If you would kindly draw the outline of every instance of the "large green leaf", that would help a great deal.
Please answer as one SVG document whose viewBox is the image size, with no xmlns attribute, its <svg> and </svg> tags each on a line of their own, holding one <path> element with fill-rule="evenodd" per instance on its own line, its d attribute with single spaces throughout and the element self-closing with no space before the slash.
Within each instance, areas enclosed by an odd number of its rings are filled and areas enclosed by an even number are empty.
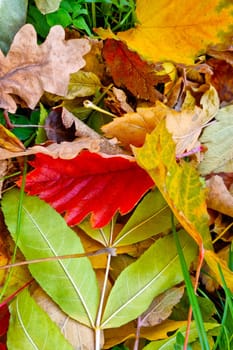
<svg viewBox="0 0 233 350">
<path fill-rule="evenodd" d="M 78 259 L 68 259 L 32 264 L 29 267 L 31 273 L 41 286 L 62 309 L 63 311 L 73 318 L 87 325 L 92 326 L 94 325 L 99 299 L 99 290 L 97 284 L 96 277 L 90 262 L 87 258 L 82 258 Z M 25 195 L 23 205 L 21 216 L 21 228 L 18 243 L 19 248 L 23 253 L 27 260 L 32 259 L 69 254 L 81 253 L 84 251 L 79 238 L 66 224 L 62 217 L 50 206 L 38 198 Z M 19 196 L 19 190 L 12 190 L 4 196 L 2 204 L 6 223 L 12 235 L 14 240 L 16 240 L 16 224 Z"/>
<path fill-rule="evenodd" d="M 174 213 L 178 220 L 184 228 L 196 241 L 200 247 L 204 246 L 207 250 L 212 248 L 211 238 L 209 230 L 209 217 L 207 212 L 206 197 L 206 192 L 200 180 L 200 175 L 194 167 L 192 163 L 188 163 L 182 160 L 176 162 L 175 145 L 171 135 L 166 128 L 165 121 L 162 121 L 156 129 L 149 135 L 147 135 L 145 143 L 142 148 L 134 149 L 137 162 L 148 172 Z"/>
<path fill-rule="evenodd" d="M 0 0 L 0 48 L 5 54 L 9 48 L 14 36 L 21 26 L 25 24 L 28 0 Z"/>
<path fill-rule="evenodd" d="M 157 234 L 165 231 L 171 227 L 171 211 L 168 205 L 159 191 L 156 188 L 155 190 L 147 194 L 140 204 L 139 204 L 131 217 L 124 227 L 115 239 L 114 246 L 119 246 L 132 244 L 146 239 Z"/>
<path fill-rule="evenodd" d="M 11 315 L 10 320 L 10 324 L 7 337 L 7 345 L 9 350 L 49 350 L 58 348 L 62 350 L 72 350 L 73 348 L 62 335 L 60 329 L 52 321 L 45 312 L 41 309 L 30 295 L 28 290 L 26 289 L 16 297 L 14 301 L 10 305 L 10 311 Z"/>
<path fill-rule="evenodd" d="M 118 277 L 111 291 L 107 302 L 106 307 L 101 324 L 101 328 L 111 328 L 118 327 L 134 319 L 147 309 L 154 297 L 155 297 L 183 280 L 183 276 L 180 264 L 179 257 L 177 253 L 175 241 L 172 235 L 169 235 L 156 241 L 138 260 L 127 267 Z M 195 257 L 197 252 L 197 247 L 193 240 L 182 229 L 179 234 L 183 252 L 185 256 L 188 266 Z"/>
<path fill-rule="evenodd" d="M 200 139 L 201 142 L 208 148 L 204 155 L 204 158 L 200 164 L 199 169 L 202 175 L 210 174 L 212 172 L 233 172 L 233 152 L 232 154 L 233 146 L 233 120 L 232 116 L 233 112 L 233 106 L 229 105 L 219 110 L 218 114 L 215 116 L 216 122 L 206 127 Z"/>
</svg>

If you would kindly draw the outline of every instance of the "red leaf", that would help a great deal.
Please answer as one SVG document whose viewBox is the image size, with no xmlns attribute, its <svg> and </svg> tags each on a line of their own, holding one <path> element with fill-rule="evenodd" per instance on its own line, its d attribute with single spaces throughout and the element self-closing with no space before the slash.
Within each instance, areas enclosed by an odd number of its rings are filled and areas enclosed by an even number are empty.
<svg viewBox="0 0 233 350">
<path fill-rule="evenodd" d="M 118 209 L 121 214 L 127 214 L 136 204 L 145 193 L 149 189 L 155 184 L 147 173 L 139 167 L 133 158 L 121 156 L 111 156 L 83 151 L 73 160 L 55 159 L 43 154 L 37 154 L 35 159 L 31 164 L 36 168 L 27 175 L 25 190 L 32 195 L 38 194 L 40 198 L 51 204 L 59 213 L 66 212 L 65 219 L 69 225 L 74 225 L 80 222 L 91 212 L 91 221 L 94 227 L 99 228 L 105 226 L 111 219 Z"/>
<path fill-rule="evenodd" d="M 9 312 L 8 305 L 6 304 L 2 304 L 0 308 L 0 336 L 2 336 L 7 332 L 9 324 L 10 313 Z M 1 343 L 0 345 L 0 350 L 1 348 Z"/>
<path fill-rule="evenodd" d="M 135 96 L 142 99 L 149 100 L 153 102 L 158 99 L 162 100 L 162 94 L 153 87 L 160 83 L 169 81 L 168 75 L 156 75 L 156 68 L 158 72 L 161 68 L 143 61 L 138 54 L 129 50 L 123 42 L 112 39 L 107 39 L 104 44 L 103 52 L 103 56 L 109 69 L 115 84 L 120 87 L 126 88 Z"/>
</svg>

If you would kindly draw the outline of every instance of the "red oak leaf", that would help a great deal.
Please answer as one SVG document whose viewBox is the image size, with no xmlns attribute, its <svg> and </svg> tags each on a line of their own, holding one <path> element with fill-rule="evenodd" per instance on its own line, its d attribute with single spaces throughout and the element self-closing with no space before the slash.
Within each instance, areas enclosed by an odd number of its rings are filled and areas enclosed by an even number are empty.
<svg viewBox="0 0 233 350">
<path fill-rule="evenodd" d="M 60 159 L 54 159 L 44 154 L 37 154 L 34 161 L 30 164 L 36 168 L 27 175 L 25 191 L 32 195 L 39 195 L 39 197 L 49 203 L 60 213 L 65 213 L 65 219 L 69 225 L 74 225 L 80 222 L 90 213 L 93 227 L 98 228 L 105 226 L 119 209 L 120 214 L 127 214 L 136 204 L 140 199 L 154 184 L 152 180 L 146 172 L 138 166 L 133 157 L 113 156 L 90 152 L 86 150 L 80 153 L 77 157 L 70 160 Z"/>
<path fill-rule="evenodd" d="M 103 52 L 103 56 L 106 61 L 107 66 L 116 85 L 125 88 L 137 97 L 154 102 L 158 99 L 162 100 L 163 98 L 162 94 L 154 88 L 157 84 L 169 81 L 169 77 L 166 75 L 157 75 L 155 71 L 159 72 L 162 69 L 160 65 L 155 66 L 141 59 L 138 53 L 132 51 L 127 48 L 126 44 L 120 41 L 112 39 L 107 39 L 104 44 Z"/>
</svg>

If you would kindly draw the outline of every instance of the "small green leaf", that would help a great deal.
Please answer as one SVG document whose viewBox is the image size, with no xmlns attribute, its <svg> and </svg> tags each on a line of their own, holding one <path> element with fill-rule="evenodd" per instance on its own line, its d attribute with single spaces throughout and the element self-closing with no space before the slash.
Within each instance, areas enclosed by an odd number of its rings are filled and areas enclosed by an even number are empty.
<svg viewBox="0 0 233 350">
<path fill-rule="evenodd" d="M 25 24 L 26 16 L 28 1 L 26 0 L 0 0 L 0 12 L 1 16 L 0 25 L 0 48 L 5 54 L 9 48 L 14 36 L 23 24 Z"/>
<path fill-rule="evenodd" d="M 60 25 L 64 27 L 64 28 L 68 26 L 72 23 L 72 19 L 67 11 L 61 8 L 55 12 L 47 14 L 46 17 L 47 22 L 51 27 L 55 25 Z"/>
<path fill-rule="evenodd" d="M 45 142 L 47 139 L 46 133 L 44 128 L 38 128 L 37 133 L 36 131 L 36 136 L 35 143 L 38 144 Z M 40 105 L 40 110 L 39 125 L 41 126 L 45 124 L 45 121 L 48 115 L 48 111 L 46 110 L 42 104 L 41 102 Z"/>
<path fill-rule="evenodd" d="M 124 227 L 115 239 L 114 246 L 119 246 L 132 244 L 146 239 L 157 234 L 165 231 L 171 228 L 171 211 L 168 205 L 159 191 L 157 189 L 147 194 L 142 201 L 138 206 Z"/>
<path fill-rule="evenodd" d="M 36 5 L 38 9 L 39 9 L 42 14 L 45 14 L 53 12 L 58 10 L 59 6 L 60 6 L 61 0 L 35 0 Z"/>
<path fill-rule="evenodd" d="M 41 309 L 30 295 L 28 290 L 26 289 L 16 297 L 10 305 L 10 311 L 11 315 L 10 320 L 10 324 L 7 336 L 7 345 L 9 350 L 20 350 L 24 349 L 31 350 L 46 350 L 57 349 L 59 344 L 59 349 L 66 350 L 72 350 L 73 348 L 63 336 L 59 328 L 55 325 L 46 313 Z"/>
<path fill-rule="evenodd" d="M 200 139 L 201 142 L 208 148 L 204 155 L 204 158 L 200 164 L 199 170 L 202 175 L 206 175 L 212 172 L 218 173 L 219 172 L 233 172 L 233 156 L 232 152 L 233 148 L 233 120 L 232 116 L 233 112 L 233 105 L 221 108 L 215 118 L 216 122 L 206 127 Z"/>
<path fill-rule="evenodd" d="M 99 291 L 95 274 L 88 258 L 80 258 L 78 259 L 68 259 L 32 264 L 29 267 L 31 273 L 40 285 L 61 308 L 66 313 L 71 317 L 89 326 L 93 326 L 97 311 L 99 299 Z M 24 196 L 23 209 L 21 215 L 21 229 L 18 241 L 18 246 L 23 253 L 27 260 L 70 254 L 80 253 L 84 252 L 82 245 L 79 238 L 66 224 L 62 217 L 50 206 L 37 197 L 28 196 Z M 19 191 L 15 189 L 9 192 L 4 196 L 2 204 L 6 222 L 13 239 L 16 240 L 15 235 L 19 196 Z"/>
<path fill-rule="evenodd" d="M 110 293 L 101 324 L 102 329 L 118 327 L 136 318 L 146 310 L 155 297 L 183 280 L 183 276 L 180 264 L 179 257 L 177 253 L 175 241 L 172 235 L 169 235 L 156 241 L 136 262 L 129 265 L 118 277 Z M 192 260 L 196 257 L 197 247 L 194 241 L 190 237 L 182 229 L 179 233 L 183 252 L 189 267 Z"/>
</svg>

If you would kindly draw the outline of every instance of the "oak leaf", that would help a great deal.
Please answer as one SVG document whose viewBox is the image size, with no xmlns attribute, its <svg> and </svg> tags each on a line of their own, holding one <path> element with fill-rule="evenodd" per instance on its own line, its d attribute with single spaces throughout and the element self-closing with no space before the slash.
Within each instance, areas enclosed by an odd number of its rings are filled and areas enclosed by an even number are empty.
<svg viewBox="0 0 233 350">
<path fill-rule="evenodd" d="M 130 51 L 124 43 L 118 40 L 110 39 L 106 39 L 103 50 L 103 56 L 106 61 L 107 66 L 110 72 L 115 84 L 119 87 L 125 88 L 138 98 L 149 100 L 153 102 L 158 99 L 162 99 L 163 97 L 159 91 L 154 88 L 159 82 L 169 82 L 169 77 L 165 74 L 161 76 L 157 74 L 162 68 L 148 63 L 140 58 L 140 57 L 136 52 Z"/>
<path fill-rule="evenodd" d="M 24 102 L 32 110 L 38 102 L 44 91 L 63 96 L 67 94 L 67 87 L 69 82 L 70 74 L 76 72 L 86 64 L 83 57 L 90 49 L 88 40 L 84 39 L 76 39 L 65 41 L 65 34 L 64 29 L 60 26 L 56 26 L 52 27 L 44 43 L 38 46 L 36 32 L 32 25 L 26 23 L 18 32 L 15 36 L 9 51 L 5 57 L 0 51 L 0 62 L 1 66 L 0 79 L 0 107 L 9 111 L 14 114 L 17 108 L 16 102 Z"/>
<path fill-rule="evenodd" d="M 155 0 L 150 1 L 146 0 L 137 0 L 136 15 L 138 19 L 138 23 L 136 27 L 124 32 L 118 33 L 118 37 L 126 43 L 129 47 L 145 57 L 155 62 L 159 61 L 168 60 L 190 64 L 194 63 L 194 58 L 199 54 L 204 52 L 209 44 L 215 44 L 224 38 L 223 34 L 231 30 L 233 5 L 231 0 L 222 1 L 218 0 L 197 0 L 195 3 L 184 0 L 177 0 L 173 1 L 163 0 L 159 1 Z"/>
<path fill-rule="evenodd" d="M 118 210 L 122 214 L 128 213 L 148 190 L 153 187 L 154 183 L 146 172 L 138 166 L 133 157 L 119 156 L 110 156 L 86 151 L 82 151 L 77 157 L 71 160 L 55 159 L 43 154 L 37 154 L 34 161 L 31 164 L 35 169 L 27 175 L 25 191 L 32 195 L 38 194 L 40 198 L 51 204 L 58 212 L 65 213 L 65 219 L 69 225 L 74 225 L 82 221 L 87 215 L 91 213 L 91 221 L 93 226 L 97 228 L 104 227 Z"/>
</svg>

